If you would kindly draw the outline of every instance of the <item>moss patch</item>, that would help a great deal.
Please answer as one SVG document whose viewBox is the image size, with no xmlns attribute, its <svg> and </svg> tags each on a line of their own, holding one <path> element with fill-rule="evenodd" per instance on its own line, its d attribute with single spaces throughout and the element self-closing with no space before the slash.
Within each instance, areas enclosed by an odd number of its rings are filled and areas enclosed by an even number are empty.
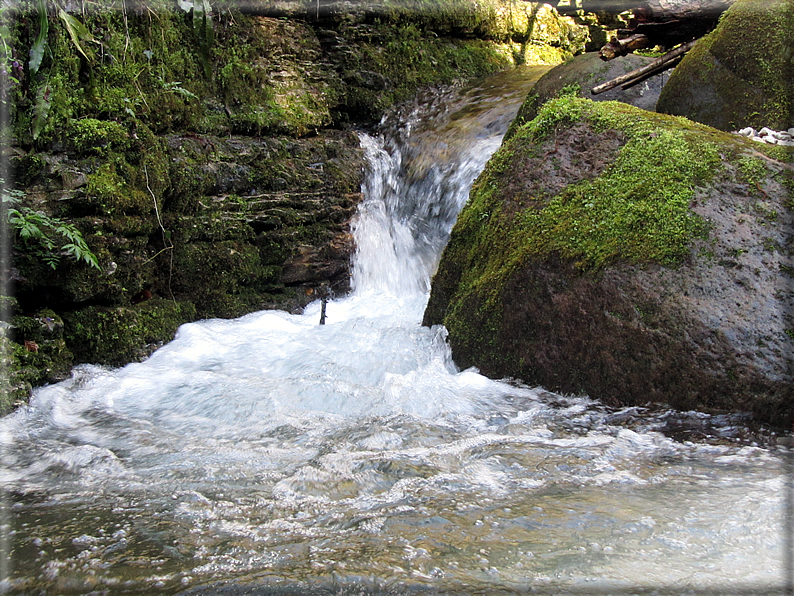
<svg viewBox="0 0 794 596">
<path fill-rule="evenodd" d="M 195 319 L 195 309 L 192 304 L 154 299 L 131 307 L 90 307 L 74 312 L 64 314 L 64 337 L 77 355 L 76 362 L 88 362 L 118 366 L 143 359 L 164 343 L 172 339 L 179 325 Z"/>
<path fill-rule="evenodd" d="M 64 324 L 61 318 L 51 309 L 42 309 L 31 316 L 18 315 L 13 318 L 9 333 L 5 332 L 0 338 L 0 365 L 5 373 L 0 381 L 1 396 L 0 401 L 0 415 L 7 413 L 15 406 L 26 401 L 33 387 L 66 379 L 73 364 L 73 355 L 67 346 L 63 336 Z"/>
</svg>

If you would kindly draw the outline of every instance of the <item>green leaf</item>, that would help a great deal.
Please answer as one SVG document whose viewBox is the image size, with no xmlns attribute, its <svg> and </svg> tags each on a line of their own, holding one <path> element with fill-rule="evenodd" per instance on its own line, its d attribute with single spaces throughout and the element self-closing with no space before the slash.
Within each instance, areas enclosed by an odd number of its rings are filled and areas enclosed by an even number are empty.
<svg viewBox="0 0 794 596">
<path fill-rule="evenodd" d="M 60 260 L 60 256 L 54 253 L 49 253 L 42 256 L 42 260 L 53 269 L 57 269 L 57 264 L 58 266 Z"/>
<path fill-rule="evenodd" d="M 56 217 L 52 217 L 43 212 L 34 210 L 28 207 L 21 207 L 17 209 L 7 209 L 8 226 L 13 230 L 21 244 L 18 248 L 24 250 L 37 257 L 44 263 L 55 269 L 60 262 L 63 255 L 69 256 L 77 261 L 82 261 L 94 268 L 100 269 L 97 257 L 91 251 L 81 233 L 74 225 Z"/>
<path fill-rule="evenodd" d="M 40 87 L 37 94 L 36 103 L 34 107 L 34 117 L 32 127 L 33 139 L 36 140 L 41 133 L 46 123 L 49 112 L 51 106 L 51 102 L 50 98 L 52 90 L 51 85 L 47 84 Z"/>
<path fill-rule="evenodd" d="M 93 62 L 93 53 L 89 56 L 90 50 L 86 50 L 80 41 L 87 41 L 97 43 L 96 40 L 84 24 L 64 11 L 63 9 L 59 9 L 58 13 L 59 17 L 63 20 L 75 47 L 89 62 Z"/>
<path fill-rule="evenodd" d="M 201 0 L 194 5 L 193 16 L 193 29 L 198 38 L 202 64 L 205 71 L 205 76 L 211 78 L 213 73 L 210 61 L 210 51 L 214 41 L 214 31 L 212 26 L 211 13 L 211 8 L 209 0 Z"/>
<path fill-rule="evenodd" d="M 39 0 L 39 30 L 38 35 L 30 51 L 30 56 L 29 67 L 31 74 L 35 74 L 40 68 L 47 45 L 48 33 L 48 21 L 45 0 Z"/>
</svg>

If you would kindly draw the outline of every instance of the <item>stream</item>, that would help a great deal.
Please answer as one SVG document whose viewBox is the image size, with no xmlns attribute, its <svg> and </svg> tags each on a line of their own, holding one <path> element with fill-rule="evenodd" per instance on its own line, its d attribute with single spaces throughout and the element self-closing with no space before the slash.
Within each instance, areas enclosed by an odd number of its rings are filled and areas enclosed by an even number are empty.
<svg viewBox="0 0 794 596">
<path fill-rule="evenodd" d="M 285 594 L 787 594 L 791 492 L 785 456 L 773 432 L 750 428 L 741 416 L 669 411 L 661 407 L 611 409 L 585 397 L 564 396 L 512 382 L 491 380 L 453 364 L 443 328 L 420 326 L 432 275 L 472 183 L 494 151 L 534 81 L 546 70 L 522 67 L 467 86 L 429 92 L 385 117 L 377 130 L 359 133 L 370 165 L 353 231 L 358 249 L 353 264 L 353 292 L 327 303 L 326 324 L 319 325 L 321 303 L 312 303 L 300 314 L 264 310 L 235 320 L 207 320 L 181 326 L 175 339 L 146 360 L 117 369 L 80 365 L 67 381 L 37 389 L 29 405 L 1 420 L 4 557 L 0 593 L 58 595 L 83 594 Z"/>
</svg>

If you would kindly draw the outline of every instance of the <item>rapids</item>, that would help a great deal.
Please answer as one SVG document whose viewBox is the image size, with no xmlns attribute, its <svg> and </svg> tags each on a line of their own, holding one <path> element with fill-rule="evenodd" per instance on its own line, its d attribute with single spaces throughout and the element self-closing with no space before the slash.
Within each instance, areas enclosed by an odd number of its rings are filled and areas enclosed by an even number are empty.
<svg viewBox="0 0 794 596">
<path fill-rule="evenodd" d="M 358 249 L 353 266 L 353 293 L 328 302 L 326 325 L 319 325 L 319 301 L 299 315 L 266 310 L 234 320 L 206 320 L 181 327 L 175 339 L 145 361 L 117 369 L 81 365 L 66 382 L 38 389 L 29 405 L 0 421 L 4 494 L 2 592 L 17 594 L 629 594 L 784 594 L 789 590 L 786 523 L 792 507 L 784 453 L 771 434 L 753 434 L 738 416 L 712 416 L 647 407 L 610 410 L 584 397 L 563 396 L 455 368 L 441 327 L 426 329 L 420 323 L 438 258 L 473 181 L 493 153 L 540 69 L 520 68 L 467 87 L 434 91 L 386 117 L 377 130 L 359 135 L 370 164 L 362 204 L 353 227 Z"/>
</svg>

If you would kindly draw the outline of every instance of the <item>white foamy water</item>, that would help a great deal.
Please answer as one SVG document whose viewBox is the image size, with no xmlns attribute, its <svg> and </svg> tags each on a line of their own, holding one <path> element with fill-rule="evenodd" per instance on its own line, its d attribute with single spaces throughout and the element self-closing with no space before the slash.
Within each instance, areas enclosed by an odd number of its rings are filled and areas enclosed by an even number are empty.
<svg viewBox="0 0 794 596">
<path fill-rule="evenodd" d="M 301 316 L 267 310 L 234 320 L 209 320 L 183 326 L 174 340 L 144 361 L 115 370 L 83 365 L 65 382 L 37 390 L 31 404 L 1 421 L 10 569 L 0 588 L 9 593 L 78 594 L 361 594 L 688 593 L 783 594 L 787 477 L 777 451 L 734 439 L 744 431 L 734 418 L 628 408 L 615 413 L 585 398 L 569 398 L 456 369 L 441 329 L 420 326 L 432 272 L 473 179 L 491 156 L 536 74 L 518 70 L 469 89 L 430 98 L 385 120 L 380 134 L 361 135 L 372 169 L 364 188 L 366 198 L 354 225 L 357 246 L 352 295 L 329 302 L 326 325 L 319 326 L 320 303 L 311 304 Z"/>
</svg>

